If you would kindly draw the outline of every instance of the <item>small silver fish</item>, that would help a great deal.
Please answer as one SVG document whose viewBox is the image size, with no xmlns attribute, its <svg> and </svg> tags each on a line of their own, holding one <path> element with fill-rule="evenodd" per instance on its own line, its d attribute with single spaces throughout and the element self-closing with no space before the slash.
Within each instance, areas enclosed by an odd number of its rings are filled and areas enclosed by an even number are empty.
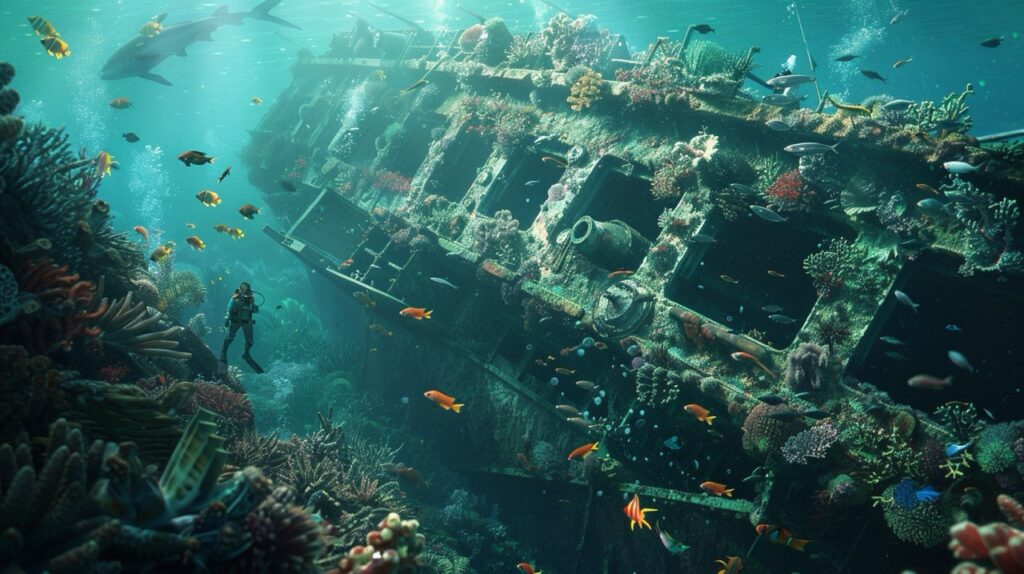
<svg viewBox="0 0 1024 574">
<path fill-rule="evenodd" d="M 782 120 L 776 119 L 768 120 L 765 125 L 771 129 L 777 131 L 789 131 L 792 129 L 792 125 Z"/>
<path fill-rule="evenodd" d="M 532 187 L 540 183 L 540 180 L 530 180 L 525 183 L 526 188 L 527 187 Z"/>
<path fill-rule="evenodd" d="M 895 337 L 889 336 L 884 336 L 879 338 L 879 340 L 890 345 L 902 346 L 906 344 L 899 339 Z"/>
<path fill-rule="evenodd" d="M 839 143 L 829 146 L 830 145 L 814 142 L 801 142 L 803 143 L 792 144 L 785 147 L 783 151 L 799 156 L 812 155 L 825 153 L 830 151 L 834 153 L 838 154 L 835 148 L 839 145 Z"/>
<path fill-rule="evenodd" d="M 537 137 L 534 141 L 534 145 L 540 144 L 545 142 L 551 140 L 555 139 L 557 137 L 554 135 L 544 135 Z"/>
<path fill-rule="evenodd" d="M 578 409 L 570 405 L 564 404 L 558 404 L 555 408 L 560 411 L 573 416 L 577 416 L 581 413 Z"/>
<path fill-rule="evenodd" d="M 788 221 L 787 219 L 770 209 L 762 206 L 754 205 L 750 205 L 749 207 L 754 214 L 766 221 L 776 223 Z"/>
<path fill-rule="evenodd" d="M 750 195 L 755 196 L 759 194 L 759 192 L 751 186 L 739 183 L 733 183 L 729 185 L 732 190 L 746 195 Z"/>
<path fill-rule="evenodd" d="M 443 278 L 437 277 L 430 277 L 429 279 L 434 282 L 439 284 L 450 288 L 454 290 L 458 290 L 458 287 Z"/>
<path fill-rule="evenodd" d="M 897 361 L 905 361 L 908 359 L 903 355 L 896 351 L 889 351 L 882 354 L 890 359 Z"/>
<path fill-rule="evenodd" d="M 916 102 L 910 100 L 900 99 L 896 99 L 882 105 L 881 108 L 886 111 L 901 112 L 906 110 Z"/>
<path fill-rule="evenodd" d="M 592 392 L 596 391 L 598 387 L 595 383 L 585 380 L 581 380 L 576 382 L 577 386 L 585 390 Z"/>
<path fill-rule="evenodd" d="M 769 319 L 777 323 L 787 325 L 791 325 L 797 323 L 796 319 L 783 314 L 773 314 L 769 315 Z"/>
<path fill-rule="evenodd" d="M 716 243 L 716 239 L 706 234 L 698 233 L 691 236 L 692 240 L 698 243 L 703 243 L 707 244 Z"/>
<path fill-rule="evenodd" d="M 894 290 L 893 293 L 898 302 L 913 309 L 916 314 L 920 305 L 914 302 L 906 293 L 899 290 Z"/>
<path fill-rule="evenodd" d="M 951 362 L 958 367 L 970 373 L 975 373 L 975 369 L 963 354 L 954 350 L 949 350 L 947 355 Z"/>
<path fill-rule="evenodd" d="M 566 419 L 566 421 L 584 430 L 591 430 L 594 424 L 584 418 L 578 417 L 571 417 Z"/>
<path fill-rule="evenodd" d="M 898 23 L 904 19 L 909 13 L 909 9 L 906 9 L 896 13 L 890 21 L 890 25 L 894 25 Z"/>
<path fill-rule="evenodd" d="M 795 96 L 783 94 L 771 94 L 762 98 L 762 102 L 773 105 L 782 106 L 790 105 L 798 102 L 802 99 Z"/>
<path fill-rule="evenodd" d="M 660 529 L 660 524 L 656 522 L 656 529 L 663 546 L 672 554 L 680 554 L 689 549 L 689 547 L 673 538 L 672 536 Z"/>
<path fill-rule="evenodd" d="M 956 174 L 965 174 L 977 172 L 981 167 L 981 165 L 975 166 L 965 162 L 957 161 L 950 161 L 942 163 L 944 168 L 951 173 Z"/>
<path fill-rule="evenodd" d="M 815 82 L 815 78 L 810 76 L 794 74 L 788 74 L 784 75 L 780 75 L 767 80 L 765 83 L 774 88 L 782 88 L 795 86 L 807 83 Z"/>
<path fill-rule="evenodd" d="M 770 313 L 778 313 L 783 311 L 783 307 L 775 304 L 769 304 L 771 305 L 766 305 L 761 308 L 763 312 L 764 311 Z"/>
</svg>

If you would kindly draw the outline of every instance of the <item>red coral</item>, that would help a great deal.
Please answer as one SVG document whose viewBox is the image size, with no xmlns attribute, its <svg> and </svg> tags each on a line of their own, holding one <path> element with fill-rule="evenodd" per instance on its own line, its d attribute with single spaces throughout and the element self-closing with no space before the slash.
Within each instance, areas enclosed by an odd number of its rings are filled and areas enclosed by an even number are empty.
<svg viewBox="0 0 1024 574">
<path fill-rule="evenodd" d="M 810 209 L 813 203 L 814 193 L 806 184 L 800 175 L 798 168 L 781 174 L 764 192 L 769 201 L 782 210 L 787 211 L 802 210 L 806 211 Z"/>
<path fill-rule="evenodd" d="M 1005 523 L 999 522 L 980 526 L 968 521 L 954 525 L 950 530 L 951 540 L 949 547 L 955 557 L 962 560 L 976 560 L 987 561 L 994 565 L 994 569 L 971 562 L 962 563 L 953 570 L 953 574 L 1020 574 L 1024 573 L 1024 532 Z M 997 501 L 1001 509 L 1010 521 L 1019 524 L 1024 517 L 1024 510 L 1016 500 L 1004 494 L 999 496 Z"/>
<path fill-rule="evenodd" d="M 203 408 L 214 412 L 222 416 L 230 422 L 239 425 L 249 425 L 253 418 L 252 406 L 247 396 L 233 391 L 225 386 L 202 381 L 194 382 L 195 391 L 189 401 L 189 409 Z"/>
<path fill-rule="evenodd" d="M 379 190 L 397 193 L 408 193 L 410 189 L 410 179 L 395 172 L 382 170 L 376 172 L 373 177 L 373 186 Z"/>
</svg>

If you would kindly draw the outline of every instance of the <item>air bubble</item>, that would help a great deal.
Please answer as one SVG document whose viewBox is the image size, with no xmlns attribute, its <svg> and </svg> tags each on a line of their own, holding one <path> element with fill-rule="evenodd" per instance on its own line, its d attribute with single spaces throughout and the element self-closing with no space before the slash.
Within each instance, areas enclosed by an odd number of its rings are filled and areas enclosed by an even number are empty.
<svg viewBox="0 0 1024 574">
<path fill-rule="evenodd" d="M 593 347 L 595 343 L 595 340 L 591 337 L 585 337 L 582 342 L 583 347 Z"/>
<path fill-rule="evenodd" d="M 409 404 L 410 400 L 409 397 L 405 396 L 404 396 L 400 398 L 402 405 Z"/>
<path fill-rule="evenodd" d="M 552 377 L 549 382 L 550 385 L 553 386 L 557 386 L 559 383 L 559 379 L 556 377 Z"/>
<path fill-rule="evenodd" d="M 577 349 L 576 354 L 580 357 L 586 356 L 585 355 L 585 349 L 579 348 L 581 349 Z"/>
<path fill-rule="evenodd" d="M 599 397 L 594 397 L 593 401 L 595 405 L 601 405 L 602 403 L 602 397 L 598 396 Z"/>
</svg>

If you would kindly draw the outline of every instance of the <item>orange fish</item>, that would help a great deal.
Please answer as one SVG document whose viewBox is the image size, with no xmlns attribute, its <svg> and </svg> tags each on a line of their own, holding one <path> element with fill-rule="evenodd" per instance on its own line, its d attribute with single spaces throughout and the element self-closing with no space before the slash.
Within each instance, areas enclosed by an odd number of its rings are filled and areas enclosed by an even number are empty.
<svg viewBox="0 0 1024 574">
<path fill-rule="evenodd" d="M 215 207 L 221 203 L 221 199 L 217 193 L 210 190 L 202 190 L 196 194 L 196 198 L 207 207 Z"/>
<path fill-rule="evenodd" d="M 188 236 L 185 240 L 190 246 L 197 250 L 202 251 L 206 249 L 206 244 L 197 236 Z"/>
<path fill-rule="evenodd" d="M 115 109 L 119 110 L 123 110 L 134 106 L 127 98 L 121 97 L 117 97 L 109 102 L 109 106 Z"/>
<path fill-rule="evenodd" d="M 743 566 L 742 559 L 738 556 L 727 556 L 725 560 L 716 560 L 715 563 L 720 564 L 724 567 L 716 573 L 718 574 L 737 574 L 742 570 Z"/>
<path fill-rule="evenodd" d="M 418 320 L 427 319 L 431 318 L 432 311 L 422 308 L 408 307 L 400 310 L 400 315 Z"/>
<path fill-rule="evenodd" d="M 751 354 L 746 352 L 739 351 L 731 354 L 731 357 L 738 362 L 747 362 L 752 363 L 759 368 L 763 370 L 771 376 L 777 379 L 777 375 L 766 366 L 759 360 Z"/>
<path fill-rule="evenodd" d="M 592 453 L 599 449 L 599 442 L 593 442 L 591 443 L 587 443 L 576 448 L 568 456 L 568 461 L 578 457 L 585 459 Z"/>
<path fill-rule="evenodd" d="M 779 272 L 772 270 L 767 270 L 767 274 L 773 277 L 780 278 L 785 278 L 785 275 Z"/>
<path fill-rule="evenodd" d="M 148 242 L 149 236 L 149 232 L 145 227 L 141 226 L 136 226 L 132 229 L 144 238 L 143 239 Z"/>
<path fill-rule="evenodd" d="M 700 488 L 706 492 L 720 497 L 723 496 L 732 498 L 734 489 L 732 488 L 728 488 L 723 484 L 711 481 L 706 481 L 700 484 Z"/>
<path fill-rule="evenodd" d="M 650 529 L 652 528 L 645 518 L 645 514 L 649 512 L 656 512 L 658 509 L 650 508 L 641 508 L 640 502 L 637 494 L 634 495 L 633 499 L 623 508 L 623 512 L 630 518 L 630 529 L 633 530 L 636 525 Z"/>
<path fill-rule="evenodd" d="M 111 175 L 111 169 L 114 163 L 114 158 L 107 151 L 102 151 L 97 156 L 95 161 L 96 163 L 96 173 L 98 177 L 105 177 Z"/>
<path fill-rule="evenodd" d="M 164 245 L 156 247 L 150 256 L 150 260 L 154 262 L 159 262 L 173 252 L 174 244 L 173 242 L 169 242 Z"/>
<path fill-rule="evenodd" d="M 757 533 L 762 536 L 766 536 L 771 541 L 777 544 L 788 546 L 800 551 L 804 551 L 805 546 L 811 541 L 809 540 L 795 538 L 791 532 L 784 528 L 778 525 L 758 524 L 756 528 Z"/>
<path fill-rule="evenodd" d="M 923 183 L 919 183 L 914 186 L 921 190 L 930 192 L 941 197 L 942 193 L 940 191 L 931 186 Z"/>
<path fill-rule="evenodd" d="M 203 152 L 192 150 L 181 153 L 177 158 L 184 163 L 188 168 L 192 165 L 214 164 L 216 158 L 208 156 Z"/>
<path fill-rule="evenodd" d="M 401 478 L 411 483 L 417 488 L 421 489 L 430 487 L 430 482 L 423 479 L 419 472 L 403 463 L 389 464 L 384 466 L 384 470 Z"/>
<path fill-rule="evenodd" d="M 255 217 L 254 216 L 260 213 L 260 209 L 251 204 L 245 204 L 237 211 L 245 218 L 251 220 Z"/>
<path fill-rule="evenodd" d="M 696 417 L 700 421 L 705 422 L 709 425 L 712 425 L 712 422 L 717 416 L 709 416 L 709 411 L 700 405 L 698 404 L 692 403 L 684 406 L 684 410 Z"/>
<path fill-rule="evenodd" d="M 424 393 L 425 397 L 433 401 L 446 410 L 451 410 L 459 414 L 464 404 L 460 403 L 456 403 L 454 398 L 436 390 L 431 390 Z"/>
<path fill-rule="evenodd" d="M 609 278 L 613 278 L 632 275 L 635 271 L 624 269 L 621 269 L 610 272 L 607 277 Z"/>
<path fill-rule="evenodd" d="M 59 60 L 66 56 L 70 56 L 71 52 L 66 41 L 57 36 L 45 36 L 40 41 L 48 54 Z"/>
<path fill-rule="evenodd" d="M 353 260 L 352 258 L 348 258 L 340 264 L 340 267 L 347 267 L 352 265 L 353 264 Z"/>
<path fill-rule="evenodd" d="M 535 571 L 534 567 L 530 564 L 525 562 L 520 562 L 522 563 L 517 564 L 517 568 L 520 569 L 523 574 L 541 574 L 543 572 Z"/>
</svg>

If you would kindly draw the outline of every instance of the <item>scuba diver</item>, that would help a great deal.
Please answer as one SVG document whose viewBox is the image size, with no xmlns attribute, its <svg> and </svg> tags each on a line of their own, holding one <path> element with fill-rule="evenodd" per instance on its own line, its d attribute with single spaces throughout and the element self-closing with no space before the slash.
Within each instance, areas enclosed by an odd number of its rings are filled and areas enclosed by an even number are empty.
<svg viewBox="0 0 1024 574">
<path fill-rule="evenodd" d="M 255 303 L 253 292 L 249 283 L 243 282 L 235 291 L 231 298 L 225 320 L 225 326 L 228 330 L 228 334 L 223 344 L 218 367 L 218 373 L 222 375 L 227 374 L 227 352 L 239 329 L 242 330 L 245 340 L 245 345 L 242 357 L 256 373 L 264 373 L 263 369 L 251 356 L 249 352 L 253 344 L 253 326 L 255 322 L 253 315 L 259 311 L 259 307 Z"/>
</svg>

